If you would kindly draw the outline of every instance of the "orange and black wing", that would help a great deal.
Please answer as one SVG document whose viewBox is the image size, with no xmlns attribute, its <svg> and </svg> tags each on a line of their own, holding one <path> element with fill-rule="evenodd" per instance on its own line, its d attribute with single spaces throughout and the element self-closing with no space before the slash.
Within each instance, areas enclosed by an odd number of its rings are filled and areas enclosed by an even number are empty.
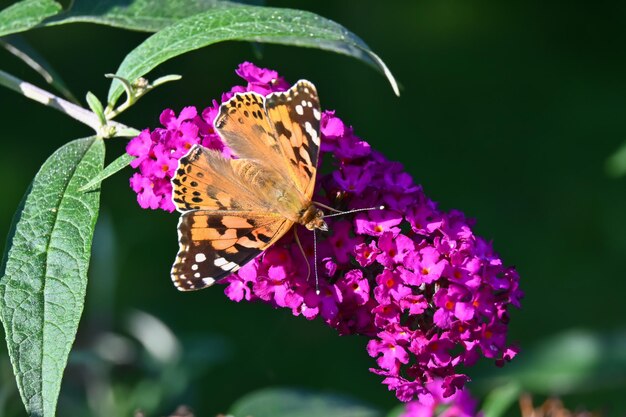
<svg viewBox="0 0 626 417">
<path fill-rule="evenodd" d="M 319 129 L 321 114 L 315 86 L 306 81 L 300 81 L 286 92 L 270 94 L 267 98 L 252 92 L 236 95 L 220 107 L 220 111 L 214 122 L 216 130 L 239 159 L 227 159 L 217 152 L 196 145 L 180 161 L 176 175 L 172 180 L 174 204 L 182 214 L 179 223 L 179 250 L 171 273 L 175 286 L 181 290 L 201 289 L 230 274 L 258 255 L 285 234 L 303 209 L 309 205 L 313 193 L 320 140 Z"/>
<path fill-rule="evenodd" d="M 242 266 L 254 258 L 286 233 L 293 223 L 281 216 L 270 214 L 260 214 L 248 211 L 224 210 L 197 210 L 181 214 L 178 227 L 179 241 L 179 250 L 171 274 L 174 285 L 181 291 L 197 290 L 210 286 L 217 281 L 235 272 Z"/>
<path fill-rule="evenodd" d="M 283 154 L 287 160 L 291 176 L 298 188 L 304 195 L 307 200 L 311 199 L 314 189 L 320 143 L 320 125 L 321 113 L 319 100 L 315 86 L 306 80 L 300 80 L 285 92 L 273 93 L 267 96 L 265 100 L 265 109 L 274 128 L 274 134 L 280 145 Z"/>
<path fill-rule="evenodd" d="M 319 151 L 320 140 L 319 131 L 321 114 L 318 95 L 314 85 L 302 79 L 285 92 L 273 93 L 265 97 L 253 92 L 239 93 L 220 106 L 220 111 L 214 122 L 216 130 L 238 157 L 256 160 L 270 170 L 275 171 L 285 176 L 285 191 L 298 193 L 301 199 L 308 203 L 312 195 Z"/>
<path fill-rule="evenodd" d="M 178 168 L 172 181 L 172 199 L 178 211 L 183 212 L 200 209 L 207 210 L 260 210 L 267 206 L 256 194 L 250 191 L 250 185 L 237 173 L 236 166 L 244 162 L 225 158 L 217 151 L 205 148 L 199 145 L 194 145 L 185 157 L 180 158 Z"/>
</svg>

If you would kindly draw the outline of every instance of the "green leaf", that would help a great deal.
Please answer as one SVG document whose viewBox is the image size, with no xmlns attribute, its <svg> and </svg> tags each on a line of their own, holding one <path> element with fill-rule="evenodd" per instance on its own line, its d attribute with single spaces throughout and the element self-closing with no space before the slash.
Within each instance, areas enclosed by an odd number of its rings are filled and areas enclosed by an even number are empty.
<svg viewBox="0 0 626 417">
<path fill-rule="evenodd" d="M 14 33 L 23 32 L 36 26 L 46 18 L 55 15 L 61 11 L 62 7 L 58 2 L 50 0 L 23 0 L 12 5 L 0 11 L 0 36 L 3 36 Z"/>
<path fill-rule="evenodd" d="M 312 13 L 298 10 L 247 6 L 214 9 L 185 19 L 165 28 L 151 36 L 127 55 L 115 74 L 131 81 L 145 75 L 160 64 L 181 54 L 222 41 L 232 40 L 275 43 L 323 49 L 355 57 L 375 67 L 386 75 L 395 93 L 399 94 L 396 81 L 384 63 L 362 40 L 339 24 Z M 109 106 L 113 107 L 124 89 L 118 80 L 112 80 L 108 98 Z"/>
<path fill-rule="evenodd" d="M 58 149 L 41 167 L 25 196 L 22 209 L 18 209 L 8 239 L 7 248 L 0 272 L 0 313 L 6 336 L 9 353 L 21 396 L 29 415 L 39 417 L 54 417 L 63 372 L 76 332 L 83 307 L 91 245 L 99 204 L 99 192 L 82 193 L 77 190 L 89 179 L 102 169 L 104 157 L 103 140 L 90 137 L 73 141 Z"/>
<path fill-rule="evenodd" d="M 176 81 L 182 79 L 182 76 L 177 74 L 170 74 L 172 75 L 168 75 L 160 77 L 151 82 L 152 87 L 155 88 L 166 83 Z"/>
<path fill-rule="evenodd" d="M 232 406 L 228 414 L 235 416 L 274 417 L 379 417 L 383 415 L 380 411 L 351 398 L 327 393 L 317 393 L 291 389 L 277 388 L 271 388 L 254 392 L 243 397 Z"/>
<path fill-rule="evenodd" d="M 484 417 L 500 417 L 510 408 L 512 404 L 516 403 L 522 390 L 519 384 L 515 382 L 510 382 L 508 383 L 497 387 L 487 395 L 483 405 L 482 410 Z"/>
<path fill-rule="evenodd" d="M 238 6 L 235 2 L 223 0 L 198 0 L 194 1 L 182 0 L 157 1 L 153 0 L 137 0 L 130 2 L 126 0 L 102 0 L 98 1 L 88 0 L 75 0 L 71 9 L 59 16 L 46 22 L 47 25 L 55 25 L 78 22 L 85 22 L 106 25 L 130 30 L 155 32 L 184 18 L 218 7 L 224 8 Z"/>
<path fill-rule="evenodd" d="M 626 375 L 623 371 L 626 367 L 626 331 L 603 334 L 584 330 L 572 330 L 552 337 L 531 348 L 525 349 L 519 357 L 502 369 L 495 369 L 489 374 L 474 379 L 474 383 L 486 387 L 502 386 L 512 381 L 520 385 L 523 390 L 543 394 L 565 394 L 585 391 L 594 388 L 617 387 L 626 382 Z"/>
<path fill-rule="evenodd" d="M 396 406 L 392 409 L 386 414 L 386 417 L 399 417 L 405 412 L 406 408 L 406 404 L 403 403 Z"/>
<path fill-rule="evenodd" d="M 47 60 L 40 55 L 21 35 L 10 35 L 0 40 L 0 45 L 4 46 L 7 50 L 20 59 L 43 77 L 45 81 L 53 87 L 67 99 L 78 105 L 78 102 L 69 89 L 62 78 Z"/>
<path fill-rule="evenodd" d="M 90 91 L 86 95 L 86 100 L 88 104 L 93 113 L 97 115 L 102 125 L 105 125 L 107 121 L 104 113 L 104 109 L 102 104 L 98 98 Z"/>
<path fill-rule="evenodd" d="M 131 161 L 135 159 L 135 157 L 125 153 L 119 157 L 112 162 L 99 172 L 86 184 L 79 189 L 79 191 L 85 191 L 90 190 L 95 187 L 99 185 L 103 180 L 115 174 L 130 164 Z"/>
<path fill-rule="evenodd" d="M 607 159 L 606 164 L 606 171 L 609 176 L 614 177 L 620 177 L 626 174 L 626 144 L 623 144 L 617 151 Z"/>
</svg>

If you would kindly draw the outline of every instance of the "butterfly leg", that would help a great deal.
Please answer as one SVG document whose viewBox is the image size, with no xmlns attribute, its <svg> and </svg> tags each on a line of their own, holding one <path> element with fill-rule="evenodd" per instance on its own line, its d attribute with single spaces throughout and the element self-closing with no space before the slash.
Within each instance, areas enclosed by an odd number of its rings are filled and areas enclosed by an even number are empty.
<svg viewBox="0 0 626 417">
<path fill-rule="evenodd" d="M 297 232 L 297 228 L 293 226 L 294 236 L 295 240 L 303 256 L 308 271 L 306 280 L 308 281 L 311 275 L 311 269 L 309 263 L 302 245 Z M 319 282 L 317 266 L 317 246 L 315 229 L 313 229 L 314 245 L 314 269 L 315 275 L 316 293 L 318 294 L 320 293 L 319 288 Z"/>
</svg>

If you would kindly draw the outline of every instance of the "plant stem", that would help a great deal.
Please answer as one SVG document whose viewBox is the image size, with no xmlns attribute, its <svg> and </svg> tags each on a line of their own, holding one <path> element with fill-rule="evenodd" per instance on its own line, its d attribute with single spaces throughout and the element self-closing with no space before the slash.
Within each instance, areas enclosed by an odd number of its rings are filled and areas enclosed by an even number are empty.
<svg viewBox="0 0 626 417">
<path fill-rule="evenodd" d="M 40 103 L 60 111 L 90 127 L 99 135 L 102 133 L 102 125 L 96 114 L 86 109 L 61 98 L 47 91 L 42 89 L 0 70 L 0 85 L 4 86 Z M 109 121 L 108 125 L 115 128 L 117 132 L 131 132 L 127 135 L 130 135 L 136 130 L 117 122 Z"/>
<path fill-rule="evenodd" d="M 0 40 L 0 46 L 4 47 L 9 52 L 21 60 L 43 77 L 46 82 L 56 89 L 67 99 L 78 106 L 79 102 L 67 87 L 58 74 L 33 50 L 25 43 L 19 35 L 12 35 Z"/>
</svg>

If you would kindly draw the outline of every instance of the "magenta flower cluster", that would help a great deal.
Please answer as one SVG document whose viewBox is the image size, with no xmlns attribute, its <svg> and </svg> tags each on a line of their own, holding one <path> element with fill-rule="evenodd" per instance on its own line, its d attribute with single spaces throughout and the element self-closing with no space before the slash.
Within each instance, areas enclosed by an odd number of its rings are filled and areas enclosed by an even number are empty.
<svg viewBox="0 0 626 417">
<path fill-rule="evenodd" d="M 431 398 L 437 395 L 447 398 L 460 391 L 469 378 L 458 370 L 460 365 L 469 366 L 482 356 L 493 360 L 499 365 L 514 358 L 517 350 L 506 342 L 510 306 L 520 307 L 519 276 L 514 268 L 505 266 L 489 242 L 471 232 L 472 222 L 459 211 L 441 212 L 399 163 L 390 161 L 364 141 L 332 111 L 324 111 L 321 122 L 321 158 L 328 158 L 333 172 L 317 175 L 315 200 L 343 211 L 384 205 L 386 209 L 328 218 L 330 232 L 318 241 L 317 260 L 320 273 L 319 295 L 313 279 L 308 279 L 308 269 L 291 232 L 260 256 L 223 281 L 226 295 L 233 301 L 263 301 L 275 307 L 283 307 L 309 319 L 320 318 L 343 335 L 358 334 L 368 337 L 367 351 L 378 363 L 371 371 L 383 377 L 383 382 L 402 401 Z M 196 142 L 230 155 L 211 125 L 219 105 L 214 102 L 199 115 L 194 107 L 184 108 L 177 117 L 170 109 L 161 114 L 162 128 L 144 131 L 129 143 L 126 152 L 137 157 L 132 164 L 140 169 L 130 180 L 141 207 L 172 211 L 170 179 L 181 156 Z M 239 91 L 256 91 L 262 94 L 288 89 L 289 85 L 275 72 L 243 62 L 236 71 L 247 83 L 222 95 L 223 102 Z M 297 231 L 313 270 L 313 235 L 300 227 Z"/>
</svg>

